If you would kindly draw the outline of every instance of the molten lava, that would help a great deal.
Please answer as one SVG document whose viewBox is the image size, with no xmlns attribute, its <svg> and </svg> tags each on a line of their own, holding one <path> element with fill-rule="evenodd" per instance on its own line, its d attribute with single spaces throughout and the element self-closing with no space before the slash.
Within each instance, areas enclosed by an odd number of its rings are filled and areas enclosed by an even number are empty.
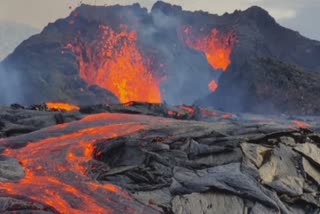
<svg viewBox="0 0 320 214">
<path fill-rule="evenodd" d="M 231 114 L 222 114 L 221 117 L 223 119 L 229 119 L 233 118 L 233 115 Z"/>
<path fill-rule="evenodd" d="M 18 159 L 25 169 L 25 177 L 18 182 L 0 182 L 0 195 L 15 195 L 32 199 L 52 207 L 60 213 L 80 214 L 95 213 L 99 214 L 112 213 L 154 213 L 152 209 L 134 201 L 126 192 L 113 185 L 106 183 L 98 183 L 90 179 L 87 174 L 95 147 L 96 139 L 106 139 L 131 134 L 140 130 L 160 124 L 164 125 L 175 122 L 160 118 L 155 119 L 151 117 L 145 116 L 114 114 L 100 114 L 96 115 L 88 116 L 82 120 L 45 129 L 22 136 L 5 139 L 0 139 L 0 145 L 9 147 L 4 152 L 5 155 Z M 12 150 L 9 146 L 22 141 L 29 144 L 22 148 Z"/>
<path fill-rule="evenodd" d="M 305 122 L 301 121 L 293 120 L 292 123 L 293 124 L 298 127 L 301 128 L 306 128 L 306 129 L 311 127 L 311 125 Z"/>
<path fill-rule="evenodd" d="M 192 107 L 184 105 L 179 106 L 177 107 L 179 108 L 186 111 L 190 114 L 194 114 L 195 113 L 195 109 Z"/>
<path fill-rule="evenodd" d="M 218 115 L 218 113 L 214 111 L 209 110 L 204 108 L 200 108 L 201 116 L 204 118 L 213 117 Z"/>
<path fill-rule="evenodd" d="M 161 94 L 159 86 L 160 80 L 156 78 L 149 68 L 150 61 L 143 57 L 137 46 L 137 34 L 134 30 L 129 30 L 128 26 L 122 25 L 119 33 L 107 26 L 100 26 L 100 30 L 103 32 L 100 40 L 96 40 L 89 44 L 76 44 L 73 48 L 79 59 L 80 71 L 80 76 L 90 85 L 97 85 L 110 91 L 117 96 L 122 103 L 125 103 L 131 101 L 137 101 L 155 103 L 162 103 Z"/>
<path fill-rule="evenodd" d="M 190 26 L 184 29 L 182 37 L 186 45 L 193 49 L 198 50 L 204 53 L 207 59 L 209 64 L 216 70 L 220 69 L 226 71 L 231 63 L 230 57 L 232 52 L 232 48 L 236 41 L 234 36 L 232 33 L 226 34 L 220 34 L 217 29 L 213 29 L 209 34 L 205 35 L 197 35 Z"/>
<path fill-rule="evenodd" d="M 226 34 L 222 34 L 216 29 L 212 29 L 209 33 L 205 35 L 201 35 L 193 30 L 191 26 L 189 26 L 184 28 L 184 29 L 180 35 L 187 46 L 193 49 L 203 52 L 205 55 L 209 64 L 211 65 L 213 69 L 226 71 L 231 63 L 231 55 L 233 47 L 236 41 L 235 36 L 231 33 Z M 208 85 L 211 92 L 215 92 L 218 87 L 217 81 L 213 80 Z"/>
<path fill-rule="evenodd" d="M 208 86 L 211 92 L 215 92 L 217 90 L 218 86 L 218 85 L 215 80 L 212 80 L 209 84 Z"/>
<path fill-rule="evenodd" d="M 80 106 L 79 108 L 78 106 L 66 103 L 54 102 L 47 102 L 46 105 L 48 108 L 48 109 L 52 110 L 63 111 L 78 111 L 80 110 Z"/>
</svg>

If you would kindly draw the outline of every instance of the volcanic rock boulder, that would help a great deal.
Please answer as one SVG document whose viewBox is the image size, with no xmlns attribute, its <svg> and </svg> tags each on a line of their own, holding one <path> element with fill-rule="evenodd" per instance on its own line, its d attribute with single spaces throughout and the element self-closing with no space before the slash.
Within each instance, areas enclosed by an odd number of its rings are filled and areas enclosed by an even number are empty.
<svg viewBox="0 0 320 214">
<path fill-rule="evenodd" d="M 4 182 L 9 181 L 18 181 L 24 177 L 25 175 L 23 167 L 21 166 L 17 160 L 12 158 L 8 158 L 1 156 L 0 159 L 0 181 Z"/>
</svg>

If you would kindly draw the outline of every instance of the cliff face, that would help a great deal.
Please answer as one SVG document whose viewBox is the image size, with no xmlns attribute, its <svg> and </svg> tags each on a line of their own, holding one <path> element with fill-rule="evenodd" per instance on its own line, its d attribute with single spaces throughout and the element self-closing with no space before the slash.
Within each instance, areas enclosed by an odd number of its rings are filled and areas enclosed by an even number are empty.
<svg viewBox="0 0 320 214">
<path fill-rule="evenodd" d="M 19 78 L 15 78 L 16 85 L 21 86 L 19 102 L 28 103 L 42 102 L 50 100 L 62 100 L 78 104 L 101 103 L 112 103 L 125 100 L 130 100 L 130 96 L 121 94 L 118 87 L 129 87 L 127 83 L 108 83 L 111 68 L 126 77 L 133 73 L 144 71 L 142 78 L 134 81 L 138 85 L 144 85 L 146 89 L 152 85 L 159 86 L 158 90 L 149 89 L 155 93 L 142 90 L 146 97 L 161 93 L 161 99 L 149 99 L 140 101 L 160 100 L 173 104 L 191 104 L 195 101 L 201 99 L 201 103 L 217 106 L 228 110 L 257 111 L 262 108 L 260 101 L 263 97 L 257 87 L 250 88 L 250 93 L 247 93 L 249 85 L 257 84 L 267 74 L 274 60 L 296 65 L 301 68 L 298 75 L 302 82 L 319 81 L 320 77 L 314 72 L 309 73 L 302 70 L 320 70 L 320 43 L 303 37 L 299 33 L 282 27 L 265 11 L 258 7 L 252 7 L 246 10 L 220 16 L 202 12 L 193 12 L 185 11 L 180 7 L 157 1 L 150 12 L 136 4 L 129 6 L 98 7 L 82 5 L 65 18 L 48 25 L 41 33 L 32 37 L 24 42 L 2 63 L 4 68 L 2 73 L 16 73 Z M 316 108 L 317 93 L 308 93 L 318 87 L 314 85 L 303 84 L 299 97 L 308 97 L 308 100 L 292 97 L 288 98 L 289 102 L 278 103 L 276 99 L 271 98 L 267 101 L 273 105 L 275 112 L 288 112 L 298 114 L 315 114 L 320 111 Z M 283 89 L 281 83 L 284 77 L 290 86 L 295 84 L 288 76 L 297 74 L 290 64 L 283 74 L 272 72 L 273 76 L 280 84 L 274 84 L 270 81 L 264 84 L 272 84 L 267 88 L 270 94 Z M 212 80 L 219 81 L 219 89 L 210 96 L 208 85 Z M 232 99 L 238 99 L 236 110 L 230 107 L 229 102 L 223 101 L 226 94 Z M 257 69 L 261 58 L 273 58 L 264 62 L 264 69 Z M 298 107 L 301 103 L 309 107 L 304 110 Z M 221 52 L 211 52 L 210 48 Z M 4 89 L 10 92 L 13 88 Z M 285 93 L 293 94 L 294 90 Z M 252 64 L 249 70 L 247 64 Z M 285 89 L 290 91 L 292 86 Z"/>
</svg>

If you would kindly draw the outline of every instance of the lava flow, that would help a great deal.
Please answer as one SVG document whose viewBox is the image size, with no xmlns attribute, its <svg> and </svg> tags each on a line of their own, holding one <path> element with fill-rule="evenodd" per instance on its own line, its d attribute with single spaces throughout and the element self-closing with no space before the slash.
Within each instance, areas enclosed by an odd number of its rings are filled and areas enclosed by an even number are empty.
<svg viewBox="0 0 320 214">
<path fill-rule="evenodd" d="M 221 70 L 226 71 L 231 63 L 231 59 L 230 59 L 232 51 L 233 46 L 236 40 L 232 33 L 226 34 L 220 34 L 218 30 L 214 29 L 207 35 L 196 35 L 192 28 L 189 26 L 184 29 L 182 37 L 186 45 L 193 49 L 198 50 L 204 53 L 210 65 L 216 70 Z"/>
<path fill-rule="evenodd" d="M 154 103 L 162 103 L 161 94 L 159 86 L 160 82 L 149 69 L 149 64 L 148 59 L 144 58 L 138 48 L 137 43 L 137 34 L 134 30 L 129 30 L 128 26 L 122 25 L 119 33 L 107 26 L 100 26 L 100 30 L 102 34 L 101 38 L 92 42 L 91 44 L 77 44 L 72 47 L 79 59 L 80 71 L 80 76 L 90 85 L 97 85 L 110 91 L 117 96 L 122 103 L 125 103 L 131 101 L 136 101 Z"/>
<path fill-rule="evenodd" d="M 293 120 L 292 123 L 293 125 L 298 127 L 301 128 L 306 128 L 306 129 L 311 127 L 311 125 L 305 122 L 296 120 Z"/>
<path fill-rule="evenodd" d="M 52 110 L 61 111 L 76 111 L 80 110 L 80 106 L 79 108 L 78 106 L 66 103 L 58 102 L 47 102 L 46 105 L 48 108 L 48 109 Z"/>
<path fill-rule="evenodd" d="M 226 71 L 231 63 L 231 55 L 233 47 L 236 41 L 235 37 L 232 33 L 224 34 L 220 34 L 217 29 L 212 29 L 209 34 L 205 35 L 199 35 L 199 33 L 195 33 L 191 26 L 189 26 L 184 28 L 181 35 L 182 39 L 187 46 L 193 49 L 203 52 L 205 55 L 209 64 L 211 65 L 213 69 L 218 70 Z M 209 87 L 210 91 L 215 92 L 218 87 L 218 83 L 214 80 L 209 83 L 208 87 Z"/>
<path fill-rule="evenodd" d="M 59 126 L 52 127 L 26 135 L 0 140 L 0 145 L 8 147 L 4 153 L 4 155 L 16 158 L 23 166 L 25 170 L 25 177 L 18 182 L 14 183 L 6 182 L 0 182 L 0 195 L 15 195 L 32 199 L 52 207 L 61 213 L 154 213 L 154 210 L 136 202 L 124 191 L 113 185 L 106 183 L 100 184 L 92 180 L 85 174 L 92 159 L 92 153 L 95 148 L 95 139 L 108 139 L 133 133 L 140 130 L 145 129 L 156 124 L 169 124 L 168 120 L 143 116 L 115 114 L 100 114 L 96 115 L 88 116 L 82 120 Z M 11 149 L 13 145 L 20 144 L 30 143 L 26 146 L 18 149 Z"/>
</svg>

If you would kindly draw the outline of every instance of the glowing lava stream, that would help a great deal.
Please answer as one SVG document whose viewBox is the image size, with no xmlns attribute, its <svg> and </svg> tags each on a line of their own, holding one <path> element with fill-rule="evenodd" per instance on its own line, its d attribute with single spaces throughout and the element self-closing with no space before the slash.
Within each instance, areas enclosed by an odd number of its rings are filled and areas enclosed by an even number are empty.
<svg viewBox="0 0 320 214">
<path fill-rule="evenodd" d="M 67 103 L 59 102 L 47 102 L 46 104 L 49 109 L 51 110 L 55 110 L 70 111 L 79 111 L 80 109 L 80 107 L 78 106 Z"/>
<path fill-rule="evenodd" d="M 129 30 L 127 25 L 122 25 L 119 33 L 106 26 L 100 26 L 100 30 L 102 31 L 102 37 L 99 41 L 95 41 L 90 44 L 83 44 L 85 45 L 76 44 L 73 50 L 78 57 L 80 68 L 80 76 L 90 85 L 97 85 L 110 91 L 119 98 L 122 104 L 131 101 L 137 101 L 155 103 L 161 103 L 160 80 L 155 77 L 153 72 L 149 70 L 149 63 L 147 58 L 143 57 L 138 48 L 137 43 L 137 34 L 134 30 Z"/>
<path fill-rule="evenodd" d="M 191 26 L 189 26 L 184 28 L 182 38 L 186 45 L 191 48 L 200 51 L 204 53 L 206 57 L 208 62 L 214 70 L 219 70 L 226 71 L 231 63 L 231 55 L 233 47 L 236 41 L 235 37 L 232 33 L 224 34 L 220 34 L 217 29 L 212 29 L 211 32 L 206 35 L 199 36 L 195 36 L 195 35 Z M 211 92 L 215 92 L 218 87 L 218 83 L 214 80 L 209 83 L 208 86 Z"/>
<path fill-rule="evenodd" d="M 124 191 L 110 184 L 99 184 L 92 181 L 86 176 L 85 172 L 87 168 L 88 161 L 92 159 L 91 154 L 94 148 L 95 139 L 105 139 L 130 134 L 157 124 L 169 124 L 168 120 L 159 118 L 153 119 L 147 116 L 115 114 L 100 114 L 87 117 L 79 121 L 52 127 L 21 136 L 0 140 L 0 144 L 8 147 L 3 154 L 17 159 L 21 162 L 27 175 L 17 183 L 0 182 L 0 195 L 16 195 L 30 198 L 37 201 L 51 206 L 61 213 L 138 213 L 154 213 L 154 210 L 135 201 Z M 29 143 L 28 145 L 19 149 L 9 149 L 8 146 L 21 143 Z"/>
<path fill-rule="evenodd" d="M 311 125 L 305 122 L 296 120 L 293 120 L 292 122 L 294 128 L 295 126 L 301 128 L 306 128 L 306 129 L 311 127 Z"/>
<path fill-rule="evenodd" d="M 202 36 L 194 36 L 190 26 L 184 29 L 184 41 L 189 47 L 200 51 L 204 53 L 210 65 L 216 70 L 220 69 L 226 71 L 228 67 L 231 63 L 231 59 L 230 59 L 232 51 L 233 46 L 235 42 L 235 39 L 231 33 L 224 35 L 219 33 L 218 29 L 213 29 L 208 35 Z"/>
</svg>

